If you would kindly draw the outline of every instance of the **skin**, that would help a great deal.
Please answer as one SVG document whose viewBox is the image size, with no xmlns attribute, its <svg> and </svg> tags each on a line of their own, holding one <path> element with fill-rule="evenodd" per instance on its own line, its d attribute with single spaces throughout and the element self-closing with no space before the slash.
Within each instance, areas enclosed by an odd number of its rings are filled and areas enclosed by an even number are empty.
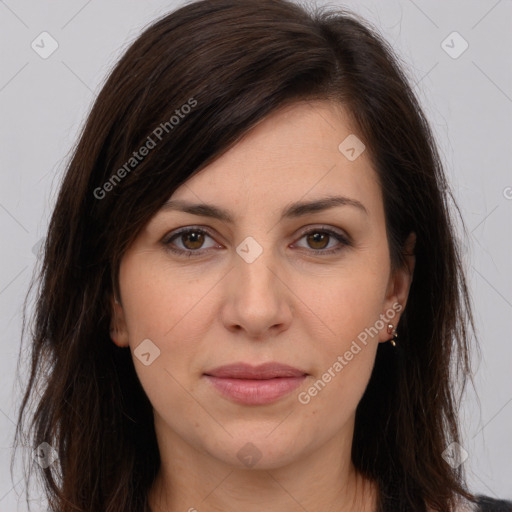
<svg viewBox="0 0 512 512">
<path fill-rule="evenodd" d="M 162 466 L 148 499 L 153 511 L 334 511 L 373 511 L 376 503 L 376 486 L 357 473 L 351 461 L 355 411 L 369 381 L 378 345 L 391 339 L 385 324 L 335 377 L 306 404 L 299 403 L 298 394 L 312 386 L 349 349 L 357 336 L 399 303 L 405 309 L 414 267 L 414 233 L 407 240 L 407 267 L 391 272 L 381 190 L 367 150 L 351 162 L 337 148 L 348 135 L 356 133 L 346 111 L 330 101 L 297 102 L 269 115 L 231 149 L 176 190 L 171 199 L 209 203 L 231 211 L 233 223 L 171 210 L 158 211 L 120 261 L 120 300 L 112 303 L 116 345 L 130 348 L 139 379 L 152 404 Z M 218 366 L 242 361 L 257 364 L 274 360 L 302 369 L 309 374 L 299 389 L 269 405 L 239 405 L 219 395 L 202 373 Z M 337 194 L 360 201 L 368 213 L 347 205 L 280 221 L 281 210 L 294 201 L 312 201 Z M 189 236 L 177 236 L 171 244 L 177 249 L 203 251 L 201 256 L 185 257 L 171 253 L 164 243 L 175 230 L 188 225 L 210 230 L 200 242 Z M 146 367 L 132 352 L 147 338 L 160 349 L 160 355 Z M 316 227 L 321 235 L 323 226 L 349 236 L 353 244 L 345 245 L 332 236 L 316 242 L 302 232 Z M 264 251 L 250 264 L 235 250 L 250 235 Z M 262 458 L 249 468 L 236 455 L 250 441 Z M 321 253 L 339 246 L 340 252 L 326 256 Z M 399 313 L 390 321 L 395 327 L 399 324 Z"/>
</svg>

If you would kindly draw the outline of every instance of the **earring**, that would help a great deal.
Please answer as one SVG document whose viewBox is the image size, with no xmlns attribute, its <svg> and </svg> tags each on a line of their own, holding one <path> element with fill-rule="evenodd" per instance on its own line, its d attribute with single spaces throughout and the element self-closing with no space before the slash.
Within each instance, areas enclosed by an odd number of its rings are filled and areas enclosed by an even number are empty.
<svg viewBox="0 0 512 512">
<path fill-rule="evenodd" d="M 392 324 L 388 324 L 387 331 L 388 329 L 388 334 L 390 334 L 394 337 L 389 340 L 393 347 L 396 347 L 396 341 L 398 337 L 397 331 L 396 330 Z"/>
</svg>

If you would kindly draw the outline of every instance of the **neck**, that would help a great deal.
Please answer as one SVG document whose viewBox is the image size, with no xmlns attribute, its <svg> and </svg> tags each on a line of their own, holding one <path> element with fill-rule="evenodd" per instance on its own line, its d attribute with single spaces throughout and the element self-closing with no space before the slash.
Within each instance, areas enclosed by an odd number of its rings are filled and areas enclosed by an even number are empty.
<svg viewBox="0 0 512 512">
<path fill-rule="evenodd" d="M 199 453 L 191 446 L 181 443 L 179 439 L 170 439 L 166 435 L 166 446 L 161 446 L 162 464 L 148 496 L 151 512 L 233 512 L 241 510 L 245 512 L 259 512 L 263 510 L 270 512 L 295 512 L 299 510 L 330 512 L 375 512 L 377 500 L 377 484 L 366 479 L 356 471 L 350 459 L 343 460 L 339 457 L 340 439 L 334 439 L 301 460 L 284 466 L 266 469 L 242 469 L 228 465 L 204 453 Z M 351 453 L 345 449 L 341 453 Z"/>
</svg>

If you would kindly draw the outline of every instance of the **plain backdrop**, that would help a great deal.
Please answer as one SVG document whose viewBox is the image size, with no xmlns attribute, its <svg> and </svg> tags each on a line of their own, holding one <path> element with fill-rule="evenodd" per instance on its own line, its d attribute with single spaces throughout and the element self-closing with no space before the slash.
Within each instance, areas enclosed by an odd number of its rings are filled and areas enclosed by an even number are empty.
<svg viewBox="0 0 512 512">
<path fill-rule="evenodd" d="M 372 22 L 398 52 L 434 131 L 449 179 L 470 237 L 462 240 L 483 357 L 474 357 L 476 392 L 468 385 L 461 416 L 463 446 L 469 456 L 464 463 L 471 491 L 501 498 L 512 498 L 512 266 L 512 171 L 512 69 L 510 55 L 512 44 L 512 4 L 511 0 L 430 2 L 422 0 L 331 1 L 329 5 L 345 6 Z M 160 0 L 62 0 L 47 2 L 32 0 L 0 0 L 0 110 L 1 114 L 0 203 L 1 255 L 0 276 L 0 511 L 27 510 L 23 497 L 24 483 L 18 466 L 10 476 L 11 449 L 20 394 L 14 380 L 20 342 L 21 308 L 37 259 L 37 246 L 43 237 L 62 174 L 80 129 L 106 75 L 119 56 L 150 22 L 182 3 Z M 46 52 L 53 41 L 41 32 L 48 32 L 59 48 L 45 59 L 32 48 L 32 43 L 46 37 Z M 45 510 L 43 503 L 35 501 L 34 510 Z"/>
</svg>

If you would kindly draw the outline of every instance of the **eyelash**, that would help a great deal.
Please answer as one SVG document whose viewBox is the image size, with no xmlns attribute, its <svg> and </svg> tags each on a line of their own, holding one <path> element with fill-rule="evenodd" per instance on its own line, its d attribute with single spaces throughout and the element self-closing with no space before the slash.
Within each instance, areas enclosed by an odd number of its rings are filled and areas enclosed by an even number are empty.
<svg viewBox="0 0 512 512">
<path fill-rule="evenodd" d="M 178 249 L 172 246 L 171 242 L 182 234 L 192 232 L 204 234 L 212 238 L 214 237 L 206 230 L 202 228 L 186 227 L 174 233 L 170 237 L 166 237 L 163 242 L 167 249 L 173 253 L 183 257 L 193 257 L 201 255 L 213 248 L 211 248 L 204 250 L 199 249 L 194 251 L 188 250 Z M 328 228 L 313 228 L 302 233 L 299 240 L 308 235 L 314 233 L 320 233 L 329 235 L 339 241 L 341 245 L 334 249 L 324 250 L 319 250 L 309 249 L 312 253 L 323 255 L 330 255 L 338 253 L 342 250 L 344 246 L 350 246 L 352 245 L 348 238 L 333 230 Z"/>
</svg>

